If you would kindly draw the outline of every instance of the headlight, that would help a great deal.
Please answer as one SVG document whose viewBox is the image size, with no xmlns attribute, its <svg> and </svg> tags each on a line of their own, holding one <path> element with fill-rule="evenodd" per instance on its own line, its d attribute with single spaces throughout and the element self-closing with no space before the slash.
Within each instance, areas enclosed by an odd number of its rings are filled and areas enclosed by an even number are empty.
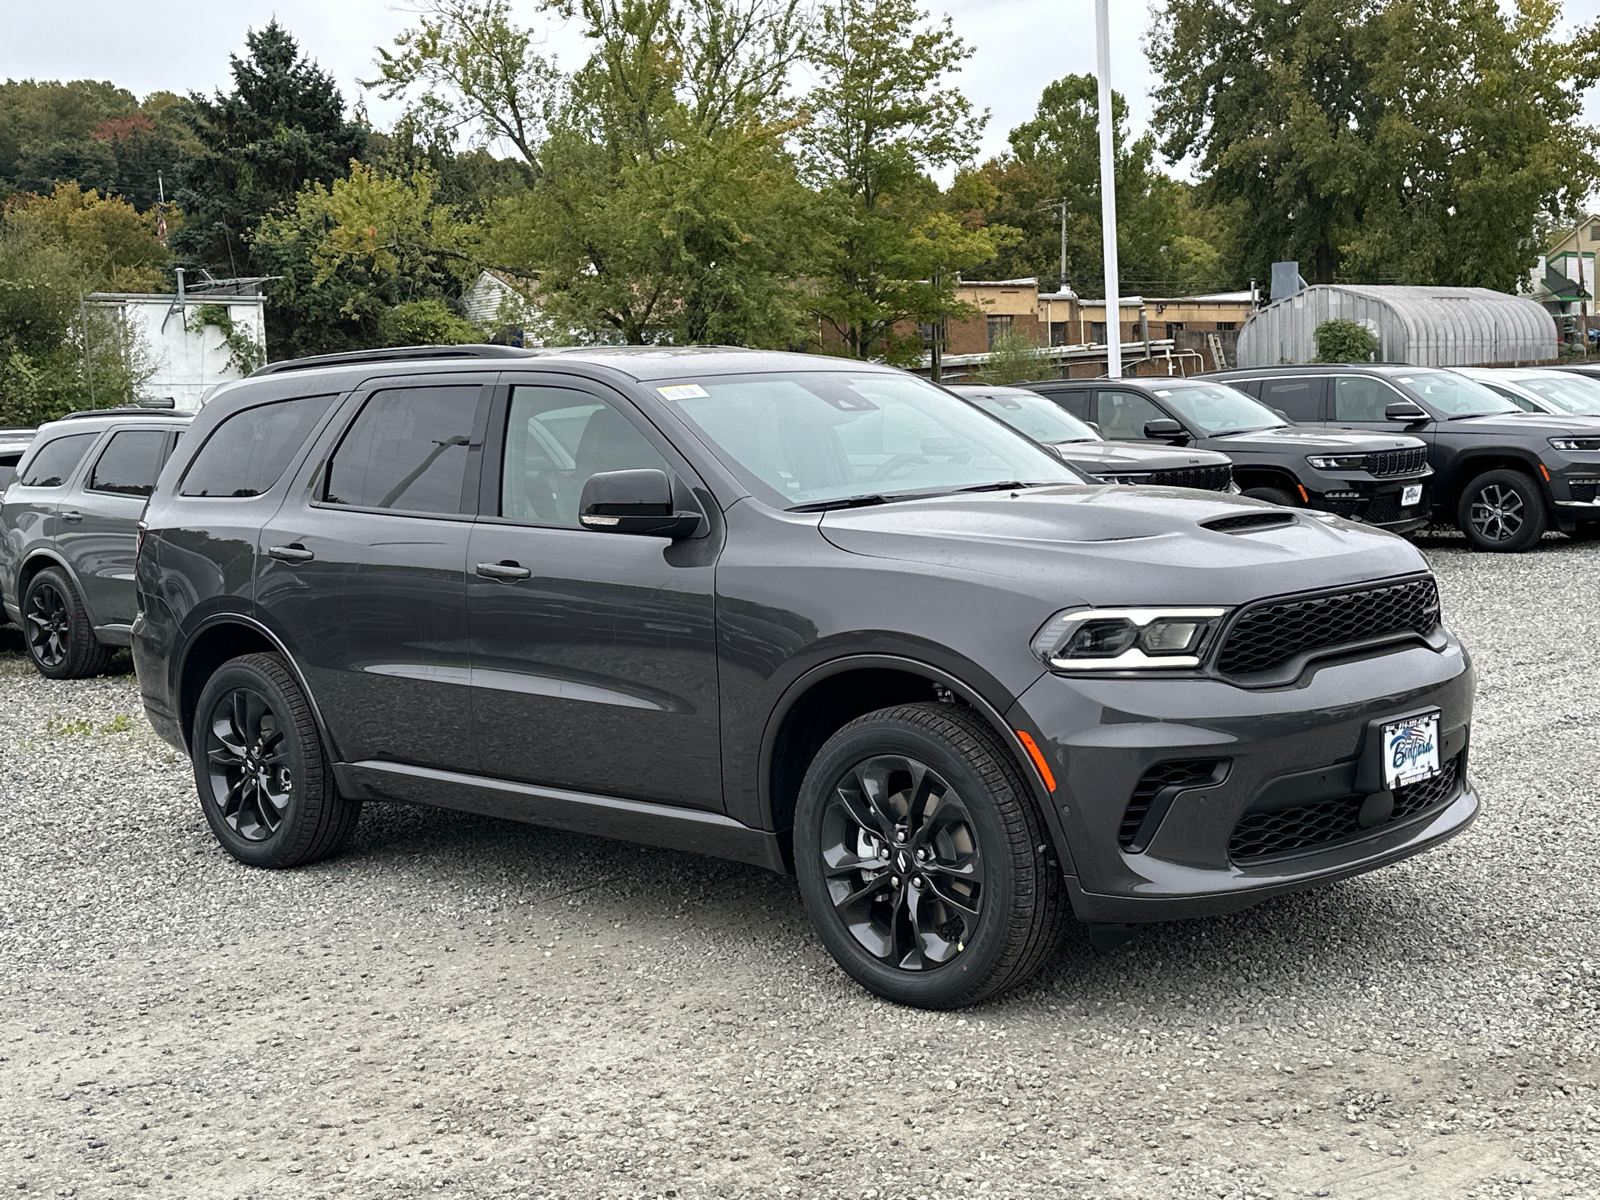
<svg viewBox="0 0 1600 1200">
<path fill-rule="evenodd" d="M 1308 456 L 1307 461 L 1313 467 L 1320 470 L 1365 470 L 1365 454 L 1356 455 Z"/>
<path fill-rule="evenodd" d="M 1091 671 L 1190 668 L 1200 665 L 1200 657 L 1228 609 L 1219 608 L 1145 608 L 1105 609 L 1082 608 L 1060 612 L 1044 625 L 1032 641 L 1033 651 L 1048 665 L 1058 671 Z"/>
<path fill-rule="evenodd" d="M 1591 451 L 1600 450 L 1600 437 L 1553 437 L 1548 439 L 1550 445 L 1556 449 L 1566 451 Z"/>
</svg>

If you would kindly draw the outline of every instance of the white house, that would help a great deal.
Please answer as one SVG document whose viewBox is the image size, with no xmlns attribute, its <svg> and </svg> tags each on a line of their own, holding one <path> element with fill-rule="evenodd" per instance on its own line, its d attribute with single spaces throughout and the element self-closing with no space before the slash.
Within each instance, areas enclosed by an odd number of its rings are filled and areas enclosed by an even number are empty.
<svg viewBox="0 0 1600 1200">
<path fill-rule="evenodd" d="M 537 285 L 535 281 L 513 278 L 492 270 L 483 270 L 462 296 L 462 310 L 468 320 L 481 328 L 503 332 L 513 345 L 539 345 L 537 339 L 524 335 L 523 326 L 531 324 L 537 313 L 537 305 L 533 298 L 533 292 Z"/>
<path fill-rule="evenodd" d="M 198 295 L 94 293 L 85 302 L 120 327 L 124 344 L 139 347 L 155 370 L 143 389 L 145 399 L 171 398 L 177 411 L 198 412 L 203 394 L 215 384 L 237 379 L 265 362 L 264 296 L 256 295 L 229 295 L 202 293 Z"/>
</svg>

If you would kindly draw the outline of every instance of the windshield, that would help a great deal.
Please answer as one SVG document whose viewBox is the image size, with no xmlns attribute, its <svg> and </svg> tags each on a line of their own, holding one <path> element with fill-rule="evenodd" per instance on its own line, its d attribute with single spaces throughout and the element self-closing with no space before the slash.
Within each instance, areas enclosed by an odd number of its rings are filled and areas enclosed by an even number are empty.
<svg viewBox="0 0 1600 1200">
<path fill-rule="evenodd" d="M 1556 378 L 1527 376 L 1512 378 L 1511 382 L 1545 400 L 1557 412 L 1575 415 L 1600 415 L 1600 383 L 1577 376 Z"/>
<path fill-rule="evenodd" d="M 1449 418 L 1522 412 L 1516 404 L 1500 396 L 1486 386 L 1459 374 L 1441 371 L 1426 371 L 1397 376 L 1395 380 L 1437 413 Z"/>
<path fill-rule="evenodd" d="M 1101 440 L 1089 426 L 1068 413 L 1055 403 L 1038 394 L 1020 389 L 1013 390 L 984 392 L 963 389 L 957 394 L 1037 441 L 1047 443 Z"/>
<path fill-rule="evenodd" d="M 1239 390 L 1220 384 L 1174 381 L 1171 385 L 1154 387 L 1152 391 L 1187 422 L 1208 436 L 1281 427 L 1288 424 L 1268 408 Z"/>
<path fill-rule="evenodd" d="M 1047 451 L 946 391 L 910 375 L 806 372 L 715 378 L 657 387 L 753 494 L 775 504 L 792 507 L 865 496 L 899 497 L 943 493 L 1001 483 L 1082 483 L 1084 479 Z"/>
</svg>

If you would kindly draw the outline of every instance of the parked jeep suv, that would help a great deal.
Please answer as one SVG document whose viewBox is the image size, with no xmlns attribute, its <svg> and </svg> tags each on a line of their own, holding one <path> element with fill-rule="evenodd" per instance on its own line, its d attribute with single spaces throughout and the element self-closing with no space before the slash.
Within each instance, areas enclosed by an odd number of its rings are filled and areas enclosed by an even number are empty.
<svg viewBox="0 0 1600 1200">
<path fill-rule="evenodd" d="M 1106 441 L 1090 426 L 1041 395 L 1026 388 L 979 385 L 954 385 L 947 389 L 1037 441 L 1050 447 L 1065 461 L 1093 479 L 1103 482 L 1195 488 L 1216 491 L 1238 491 L 1232 480 L 1231 461 L 1225 454 L 1183 446 L 1149 445 Z"/>
<path fill-rule="evenodd" d="M 972 1003 L 1026 977 L 1050 955 L 1071 912 L 1103 940 L 1135 922 L 1227 912 L 1276 894 L 1368 870 L 1436 845 L 1472 821 L 1479 804 L 1466 772 L 1474 677 L 1464 650 L 1441 622 L 1436 587 L 1419 552 L 1403 540 L 1331 517 L 1195 490 L 1089 485 L 1040 446 L 938 387 L 892 369 L 830 358 L 699 348 L 516 352 L 490 347 L 431 360 L 379 354 L 281 364 L 217 393 L 163 471 L 145 517 L 133 651 L 147 714 L 162 736 L 191 756 L 202 809 L 220 843 L 242 863 L 285 868 L 340 848 L 366 800 L 412 801 L 722 856 L 793 872 L 822 941 L 851 976 L 882 996 L 927 1007 Z"/>
<path fill-rule="evenodd" d="M 1102 435 L 1116 441 L 1170 443 L 1225 452 L 1233 461 L 1233 478 L 1245 495 L 1283 505 L 1315 508 L 1403 534 L 1427 524 L 1429 468 L 1424 443 L 1410 436 L 1355 434 L 1301 428 L 1236 389 L 1207 379 L 1147 378 L 1042 381 L 1024 385 L 1058 403 L 1071 414 L 1094 423 Z"/>
<path fill-rule="evenodd" d="M 1256 392 L 1269 404 L 1291 384 L 1305 406 L 1289 415 L 1301 421 L 1335 429 L 1414 434 L 1424 440 L 1436 474 L 1432 493 L 1433 519 L 1457 524 L 1473 548 L 1514 553 L 1532 547 L 1551 526 L 1572 534 L 1593 536 L 1600 521 L 1600 433 L 1592 418 L 1531 414 L 1487 387 L 1454 371 L 1401 365 L 1320 365 L 1261 368 L 1229 372 L 1219 378 Z"/>
<path fill-rule="evenodd" d="M 21 627 L 32 663 L 44 676 L 58 679 L 87 677 L 103 670 L 116 647 L 128 645 L 136 607 L 133 575 L 138 520 L 156 477 L 190 418 L 139 407 L 79 413 L 41 427 L 0 502 L 0 593 L 6 614 Z"/>
</svg>

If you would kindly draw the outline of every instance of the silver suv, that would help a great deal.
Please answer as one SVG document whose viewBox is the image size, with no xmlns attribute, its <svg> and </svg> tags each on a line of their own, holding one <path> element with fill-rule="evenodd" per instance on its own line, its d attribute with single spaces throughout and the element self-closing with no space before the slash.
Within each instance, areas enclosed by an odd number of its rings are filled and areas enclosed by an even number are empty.
<svg viewBox="0 0 1600 1200">
<path fill-rule="evenodd" d="M 34 666 L 47 678 L 82 678 L 102 671 L 115 648 L 128 645 L 136 607 L 134 572 L 138 522 L 158 474 L 189 421 L 189 416 L 134 407 L 81 413 L 41 426 L 0 501 L 0 594 L 6 615 L 20 626 Z"/>
</svg>

